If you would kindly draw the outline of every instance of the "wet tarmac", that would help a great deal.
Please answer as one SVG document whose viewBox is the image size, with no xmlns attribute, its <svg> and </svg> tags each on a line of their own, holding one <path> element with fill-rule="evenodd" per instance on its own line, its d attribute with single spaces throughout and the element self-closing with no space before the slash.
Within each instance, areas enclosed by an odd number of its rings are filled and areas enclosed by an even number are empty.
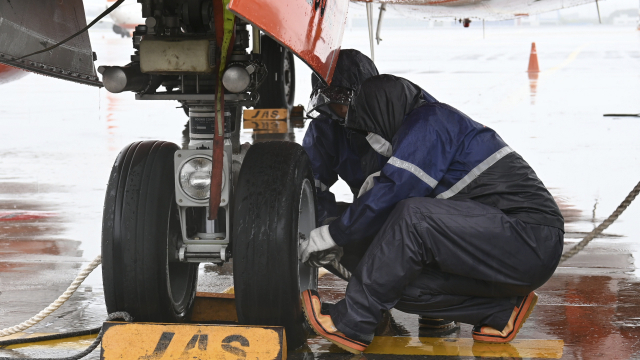
<svg viewBox="0 0 640 360">
<path fill-rule="evenodd" d="M 633 27 L 590 26 L 557 28 L 487 27 L 484 40 L 481 28 L 428 28 L 418 29 L 385 29 L 383 43 L 375 49 L 380 72 L 408 77 L 440 100 L 452 105 L 495 130 L 530 163 L 561 205 L 566 221 L 566 248 L 570 247 L 607 217 L 640 179 L 640 121 L 636 118 L 603 118 L 604 113 L 640 113 L 640 32 Z M 82 266 L 99 254 L 102 206 L 109 170 L 119 150 L 132 141 L 147 139 L 169 140 L 180 144 L 185 115 L 173 102 L 135 101 L 132 94 L 117 94 L 30 74 L 20 80 L 0 85 L 0 219 L 0 328 L 15 325 L 34 315 L 62 294 Z M 469 324 L 445 334 L 419 333 L 417 317 L 393 310 L 375 343 L 376 354 L 365 354 L 368 359 L 430 355 L 436 358 L 516 358 L 623 359 L 640 358 L 640 211 L 640 203 L 634 203 L 615 223 L 578 255 L 561 265 L 549 282 L 539 289 L 540 302 L 513 345 L 487 347 L 472 343 Z M 106 318 L 99 267 L 62 308 L 26 333 L 52 333 L 96 327 Z M 91 39 L 100 65 L 126 64 L 131 51 L 130 41 L 108 31 L 95 31 Z M 0 349 L 0 357 L 64 356 L 85 347 L 92 340 L 89 336 L 76 343 Z M 233 285 L 230 264 L 224 266 L 200 265 L 199 291 L 220 292 Z M 292 358 L 353 359 L 321 338 L 309 339 L 309 347 L 290 354 Z M 347 284 L 328 274 L 320 280 L 321 294 L 337 301 Z M 365 30 L 355 28 L 344 35 L 344 48 L 355 47 L 368 54 L 368 39 Z M 307 104 L 310 71 L 297 62 L 297 103 Z M 526 72 L 531 43 L 536 41 L 541 71 L 537 77 L 529 77 Z M 350 191 L 339 183 L 333 188 L 339 199 L 349 201 Z M 295 139 L 300 142 L 305 130 L 296 130 Z M 243 133 L 243 141 L 251 141 L 251 133 Z M 96 351 L 88 357 L 95 360 L 99 355 Z"/>
</svg>

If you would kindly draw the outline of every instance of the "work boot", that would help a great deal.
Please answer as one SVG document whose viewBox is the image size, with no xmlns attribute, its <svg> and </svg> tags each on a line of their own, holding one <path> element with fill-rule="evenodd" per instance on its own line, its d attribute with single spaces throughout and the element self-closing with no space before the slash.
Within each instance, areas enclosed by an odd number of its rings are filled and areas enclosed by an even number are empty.
<svg viewBox="0 0 640 360">
<path fill-rule="evenodd" d="M 316 333 L 322 337 L 330 341 L 341 348 L 355 354 L 359 354 L 365 350 L 371 341 L 364 341 L 361 339 L 353 339 L 348 337 L 336 328 L 329 314 L 322 312 L 322 305 L 318 293 L 314 290 L 304 290 L 301 295 L 302 308 L 306 319 Z"/>
<path fill-rule="evenodd" d="M 472 334 L 473 340 L 490 343 L 505 343 L 513 340 L 524 323 L 530 315 L 537 302 L 538 297 L 533 291 L 531 293 L 525 296 L 514 309 L 508 322 L 504 329 L 500 331 L 489 326 L 477 325 L 473 328 Z"/>
<path fill-rule="evenodd" d="M 450 320 L 430 318 L 425 316 L 419 315 L 419 326 L 420 330 L 447 330 L 453 328 L 457 326 L 456 322 Z"/>
</svg>

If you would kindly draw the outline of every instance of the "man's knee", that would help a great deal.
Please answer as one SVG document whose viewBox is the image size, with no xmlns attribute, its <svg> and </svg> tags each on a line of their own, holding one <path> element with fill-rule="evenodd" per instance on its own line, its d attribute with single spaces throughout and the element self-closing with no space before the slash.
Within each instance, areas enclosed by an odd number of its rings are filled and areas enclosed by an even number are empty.
<svg viewBox="0 0 640 360">
<path fill-rule="evenodd" d="M 413 218 L 417 214 L 421 213 L 421 209 L 425 207 L 425 205 L 435 200 L 431 198 L 415 197 L 413 198 L 406 199 L 397 203 L 392 213 L 403 218 Z"/>
</svg>

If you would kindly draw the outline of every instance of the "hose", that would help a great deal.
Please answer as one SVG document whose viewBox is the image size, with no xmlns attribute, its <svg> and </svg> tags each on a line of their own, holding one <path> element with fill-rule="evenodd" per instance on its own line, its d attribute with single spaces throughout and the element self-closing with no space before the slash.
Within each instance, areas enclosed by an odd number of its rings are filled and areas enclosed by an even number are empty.
<svg viewBox="0 0 640 360">
<path fill-rule="evenodd" d="M 101 255 L 98 255 L 93 261 L 84 267 L 64 293 L 56 300 L 36 315 L 29 319 L 18 325 L 0 330 L 0 337 L 8 336 L 25 330 L 37 324 L 56 310 L 69 299 L 85 279 L 95 268 L 101 264 Z"/>
</svg>

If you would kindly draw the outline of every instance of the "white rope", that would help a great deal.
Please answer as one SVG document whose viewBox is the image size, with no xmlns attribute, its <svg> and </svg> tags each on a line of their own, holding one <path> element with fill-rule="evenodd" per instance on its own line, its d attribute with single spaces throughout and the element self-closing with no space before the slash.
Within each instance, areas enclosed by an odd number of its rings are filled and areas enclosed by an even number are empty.
<svg viewBox="0 0 640 360">
<path fill-rule="evenodd" d="M 0 337 L 8 336 L 25 330 L 37 324 L 57 309 L 69 299 L 79 286 L 94 269 L 101 264 L 101 255 L 98 255 L 91 263 L 85 266 L 64 293 L 55 301 L 39 313 L 28 320 L 18 325 L 0 330 Z"/>
</svg>

